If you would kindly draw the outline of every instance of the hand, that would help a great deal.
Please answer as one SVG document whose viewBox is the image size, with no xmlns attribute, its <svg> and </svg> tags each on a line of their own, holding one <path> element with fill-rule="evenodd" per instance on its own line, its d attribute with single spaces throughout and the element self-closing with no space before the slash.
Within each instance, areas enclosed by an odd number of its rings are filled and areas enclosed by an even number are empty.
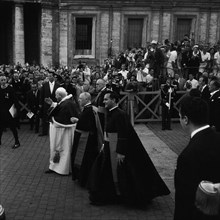
<svg viewBox="0 0 220 220">
<path fill-rule="evenodd" d="M 126 155 L 118 154 L 117 155 L 117 160 L 119 164 L 122 164 L 124 160 L 125 156 Z"/>
<path fill-rule="evenodd" d="M 71 116 L 70 121 L 74 124 L 78 122 L 78 118 L 74 117 L 72 117 Z"/>
<path fill-rule="evenodd" d="M 44 100 L 48 105 L 52 105 L 53 102 L 51 98 L 45 98 Z"/>
</svg>

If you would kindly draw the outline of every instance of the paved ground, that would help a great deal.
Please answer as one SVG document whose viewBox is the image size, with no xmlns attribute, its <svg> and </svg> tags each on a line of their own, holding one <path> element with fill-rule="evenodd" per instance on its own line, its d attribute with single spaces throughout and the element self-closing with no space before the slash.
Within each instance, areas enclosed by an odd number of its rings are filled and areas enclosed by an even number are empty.
<svg viewBox="0 0 220 220">
<path fill-rule="evenodd" d="M 49 142 L 48 137 L 40 137 L 29 130 L 29 126 L 23 124 L 19 132 L 21 147 L 14 150 L 10 148 L 14 143 L 10 129 L 3 134 L 2 143 L 0 147 L 0 202 L 5 208 L 7 220 L 44 220 L 42 219 L 66 220 L 70 219 L 75 220 L 152 220 L 171 220 L 173 215 L 174 205 L 174 199 L 173 174 L 175 167 L 176 157 L 186 144 L 188 140 L 187 136 L 183 133 L 178 123 L 173 124 L 173 131 L 161 131 L 160 124 L 147 124 L 147 126 L 138 124 L 135 127 L 147 151 L 151 157 L 158 171 L 172 192 L 169 196 L 155 198 L 146 210 L 133 209 L 119 205 L 111 205 L 100 207 L 96 207 L 89 204 L 88 195 L 86 191 L 80 188 L 77 184 L 73 182 L 70 176 L 62 176 L 55 174 L 44 174 L 44 171 L 48 169 L 49 147 Z"/>
</svg>

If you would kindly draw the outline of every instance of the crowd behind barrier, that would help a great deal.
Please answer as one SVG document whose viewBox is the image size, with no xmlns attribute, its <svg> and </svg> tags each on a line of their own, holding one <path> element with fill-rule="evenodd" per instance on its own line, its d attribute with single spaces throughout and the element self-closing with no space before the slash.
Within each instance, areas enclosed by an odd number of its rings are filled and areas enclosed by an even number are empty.
<svg viewBox="0 0 220 220">
<path fill-rule="evenodd" d="M 167 78 L 172 79 L 172 84 L 175 85 L 175 89 L 179 95 L 174 104 L 174 108 L 178 110 L 178 103 L 182 95 L 193 88 L 199 88 L 198 78 L 203 75 L 208 77 L 209 81 L 214 76 L 220 78 L 220 41 L 214 47 L 207 44 L 196 44 L 186 34 L 182 41 L 177 41 L 171 44 L 167 38 L 162 45 L 154 40 L 145 48 L 130 48 L 125 51 L 106 58 L 102 65 L 94 65 L 89 66 L 83 61 L 79 61 L 78 65 L 70 67 L 66 66 L 52 67 L 47 67 L 40 65 L 22 64 L 10 65 L 2 64 L 0 67 L 0 73 L 6 75 L 9 83 L 13 86 L 20 104 L 20 119 L 26 118 L 27 112 L 31 111 L 27 101 L 27 95 L 30 90 L 32 84 L 37 84 L 37 90 L 41 91 L 42 85 L 48 81 L 48 74 L 53 73 L 57 83 L 65 88 L 69 94 L 72 94 L 77 103 L 80 92 L 89 92 L 94 100 L 97 94 L 96 83 L 97 79 L 105 79 L 107 87 L 119 94 L 122 99 L 120 102 L 121 107 L 130 114 L 132 122 L 137 121 L 148 121 L 161 120 L 160 105 L 160 90 L 162 85 L 166 83 Z M 173 118 L 176 117 L 174 112 Z"/>
</svg>

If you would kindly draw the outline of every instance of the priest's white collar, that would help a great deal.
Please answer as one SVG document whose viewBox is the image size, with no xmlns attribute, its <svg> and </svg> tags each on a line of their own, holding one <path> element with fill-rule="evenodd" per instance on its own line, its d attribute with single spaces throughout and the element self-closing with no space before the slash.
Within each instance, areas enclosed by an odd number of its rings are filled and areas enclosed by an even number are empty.
<svg viewBox="0 0 220 220">
<path fill-rule="evenodd" d="M 119 106 L 117 105 L 113 107 L 114 108 L 109 109 L 109 112 L 117 108 Z"/>
<path fill-rule="evenodd" d="M 197 133 L 201 131 L 210 127 L 209 125 L 204 125 L 206 126 L 203 126 L 195 130 L 191 133 L 191 138 Z"/>
<path fill-rule="evenodd" d="M 59 104 L 64 101 L 68 99 L 72 98 L 72 94 L 70 94 L 66 96 L 59 102 Z"/>
</svg>

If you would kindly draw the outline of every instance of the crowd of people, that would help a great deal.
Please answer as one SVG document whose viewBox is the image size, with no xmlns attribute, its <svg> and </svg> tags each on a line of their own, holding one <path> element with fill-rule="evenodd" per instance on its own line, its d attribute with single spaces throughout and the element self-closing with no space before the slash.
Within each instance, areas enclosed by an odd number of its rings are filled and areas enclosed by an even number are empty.
<svg viewBox="0 0 220 220">
<path fill-rule="evenodd" d="M 71 68 L 65 67 L 54 67 L 32 66 L 27 63 L 24 67 L 18 63 L 14 66 L 4 65 L 0 66 L 0 145 L 2 135 L 7 126 L 11 129 L 15 140 L 14 149 L 20 147 L 17 129 L 20 125 L 19 121 L 24 117 L 28 117 L 30 124 L 30 129 L 42 136 L 50 135 L 50 151 L 49 168 L 45 173 L 57 173 L 63 175 L 72 174 L 73 181 L 77 180 L 80 185 L 88 189 L 90 202 L 95 205 L 100 205 L 112 203 L 125 203 L 129 205 L 142 205 L 147 203 L 157 196 L 168 195 L 170 192 L 156 170 L 151 160 L 129 120 L 125 112 L 120 109 L 118 105 L 121 91 L 132 92 L 138 92 L 160 90 L 161 94 L 162 118 L 162 130 L 171 129 L 171 121 L 173 105 L 178 90 L 187 91 L 181 103 L 179 112 L 181 124 L 191 135 L 190 144 L 178 158 L 175 176 L 176 200 L 175 219 L 196 219 L 191 216 L 198 216 L 202 219 L 208 219 L 204 213 L 196 208 L 194 202 L 197 187 L 202 180 L 220 182 L 220 177 L 214 172 L 209 172 L 209 168 L 219 167 L 218 163 L 219 153 L 219 133 L 214 133 L 220 131 L 220 45 L 208 49 L 207 45 L 198 45 L 186 35 L 182 41 L 178 41 L 172 44 L 166 39 L 163 45 L 159 45 L 157 41 L 153 41 L 145 48 L 131 49 L 105 60 L 104 64 L 100 66 L 88 67 L 87 62 L 80 61 L 77 66 Z M 203 141 L 196 141 L 203 148 L 198 150 L 193 138 L 198 136 L 201 131 L 206 131 L 215 143 L 208 150 Z M 201 149 L 208 152 L 210 156 L 209 165 L 202 164 L 207 160 L 202 156 L 197 160 L 193 160 Z M 189 190 L 185 195 L 183 187 Z M 27 110 L 22 116 L 22 108 Z M 199 167 L 204 167 L 204 173 Z M 188 207 L 185 213 L 183 207 Z"/>
</svg>

